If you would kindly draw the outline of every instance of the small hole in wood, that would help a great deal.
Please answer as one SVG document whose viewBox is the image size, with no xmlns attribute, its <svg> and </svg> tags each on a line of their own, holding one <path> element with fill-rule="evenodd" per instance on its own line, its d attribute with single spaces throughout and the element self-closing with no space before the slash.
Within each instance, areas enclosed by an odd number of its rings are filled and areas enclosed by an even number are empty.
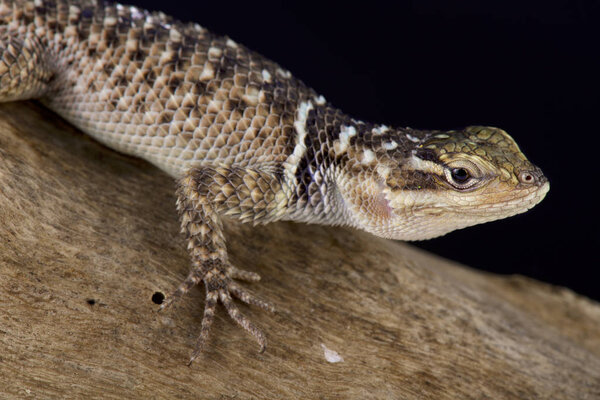
<svg viewBox="0 0 600 400">
<path fill-rule="evenodd" d="M 152 302 L 154 302 L 156 304 L 162 304 L 165 298 L 165 296 L 163 293 L 159 292 L 155 292 L 152 296 Z"/>
</svg>

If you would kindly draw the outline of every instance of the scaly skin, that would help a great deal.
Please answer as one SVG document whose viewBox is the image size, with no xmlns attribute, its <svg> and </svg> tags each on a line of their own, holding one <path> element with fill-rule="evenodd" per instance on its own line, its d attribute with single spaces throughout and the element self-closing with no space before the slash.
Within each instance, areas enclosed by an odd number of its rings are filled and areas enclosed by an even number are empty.
<svg viewBox="0 0 600 400">
<path fill-rule="evenodd" d="M 206 348 L 216 306 L 220 301 L 234 320 L 255 337 L 263 351 L 266 345 L 265 335 L 236 308 L 231 296 L 271 311 L 274 307 L 250 294 L 232 279 L 259 281 L 259 275 L 237 268 L 229 263 L 220 217 L 226 214 L 254 224 L 282 220 L 353 226 L 390 239 L 417 240 L 442 235 L 452 230 L 525 212 L 543 199 L 550 186 L 540 170 L 526 159 L 510 136 L 498 128 L 474 127 L 445 132 L 394 128 L 357 121 L 341 112 L 281 67 L 225 37 L 215 36 L 198 25 L 181 23 L 165 15 L 126 6 L 97 4 L 93 0 L 27 1 L 0 0 L 0 102 L 36 98 L 88 134 L 113 149 L 146 159 L 179 180 L 177 208 L 192 260 L 192 270 L 187 278 L 162 306 L 166 308 L 202 280 L 206 288 L 206 304 L 199 338 L 190 362 Z"/>
</svg>

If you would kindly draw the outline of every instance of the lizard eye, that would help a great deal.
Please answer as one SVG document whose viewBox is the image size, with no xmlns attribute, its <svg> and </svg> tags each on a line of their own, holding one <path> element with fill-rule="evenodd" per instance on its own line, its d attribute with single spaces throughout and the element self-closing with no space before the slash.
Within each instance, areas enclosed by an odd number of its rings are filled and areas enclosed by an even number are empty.
<svg viewBox="0 0 600 400">
<path fill-rule="evenodd" d="M 448 166 L 445 170 L 445 176 L 448 183 L 452 186 L 457 189 L 464 190 L 472 187 L 477 184 L 478 180 L 474 171 L 478 170 L 475 168 L 472 169 L 466 166 L 465 167 L 466 162 L 462 162 L 458 165 L 452 166 Z"/>
<path fill-rule="evenodd" d="M 463 168 L 454 168 L 450 171 L 453 181 L 457 183 L 462 184 L 466 183 L 470 178 L 470 175 L 467 169 Z"/>
</svg>

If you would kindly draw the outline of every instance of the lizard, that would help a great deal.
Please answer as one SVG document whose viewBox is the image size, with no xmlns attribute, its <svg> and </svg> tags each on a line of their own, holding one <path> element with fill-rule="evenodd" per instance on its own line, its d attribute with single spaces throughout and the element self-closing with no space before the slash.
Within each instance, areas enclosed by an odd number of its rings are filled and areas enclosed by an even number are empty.
<svg viewBox="0 0 600 400">
<path fill-rule="evenodd" d="M 162 13 L 100 0 L 0 0 L 0 102 L 36 99 L 87 134 L 116 151 L 145 159 L 177 180 L 177 208 L 191 261 L 190 273 L 161 306 L 161 310 L 170 306 L 201 282 L 206 290 L 203 318 L 190 363 L 208 347 L 211 326 L 219 302 L 233 320 L 257 340 L 261 352 L 266 349 L 266 335 L 240 311 L 233 299 L 274 312 L 274 306 L 250 293 L 239 281 L 260 281 L 260 275 L 230 264 L 221 220 L 227 216 L 258 225 L 282 220 L 354 227 L 388 239 L 421 240 L 443 235 L 450 231 L 522 213 L 539 203 L 549 190 L 549 182 L 540 169 L 525 157 L 514 140 L 500 128 L 473 125 L 457 130 L 421 130 L 365 122 L 348 116 L 282 67 L 225 36 L 216 35 L 197 24 L 181 22 Z"/>
</svg>

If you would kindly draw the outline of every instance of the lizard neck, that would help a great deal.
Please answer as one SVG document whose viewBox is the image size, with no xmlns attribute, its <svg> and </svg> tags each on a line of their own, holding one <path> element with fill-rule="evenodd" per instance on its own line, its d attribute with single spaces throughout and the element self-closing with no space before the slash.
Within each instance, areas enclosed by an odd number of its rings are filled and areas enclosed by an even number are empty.
<svg viewBox="0 0 600 400">
<path fill-rule="evenodd" d="M 377 169 L 381 164 L 380 157 L 387 157 L 387 152 L 401 153 L 400 158 L 408 157 L 422 139 L 428 133 L 421 131 L 391 129 L 386 126 L 363 122 L 352 118 L 328 104 L 320 104 L 313 99 L 300 103 L 297 109 L 294 126 L 296 133 L 295 146 L 285 165 L 285 180 L 292 193 L 290 204 L 290 211 L 286 219 L 297 221 L 363 227 L 363 222 L 356 220 L 356 198 L 361 196 L 362 189 L 367 181 L 377 185 Z"/>
<path fill-rule="evenodd" d="M 294 124 L 296 135 L 294 148 L 284 164 L 284 178 L 291 192 L 289 207 L 289 212 L 285 219 L 301 222 L 331 224 L 335 225 L 346 224 L 348 219 L 348 211 L 337 187 L 337 177 L 342 173 L 344 161 L 333 154 L 333 143 L 339 136 L 342 125 L 352 123 L 350 118 L 337 109 L 321 101 L 317 97 L 300 103 L 297 108 Z"/>
</svg>

